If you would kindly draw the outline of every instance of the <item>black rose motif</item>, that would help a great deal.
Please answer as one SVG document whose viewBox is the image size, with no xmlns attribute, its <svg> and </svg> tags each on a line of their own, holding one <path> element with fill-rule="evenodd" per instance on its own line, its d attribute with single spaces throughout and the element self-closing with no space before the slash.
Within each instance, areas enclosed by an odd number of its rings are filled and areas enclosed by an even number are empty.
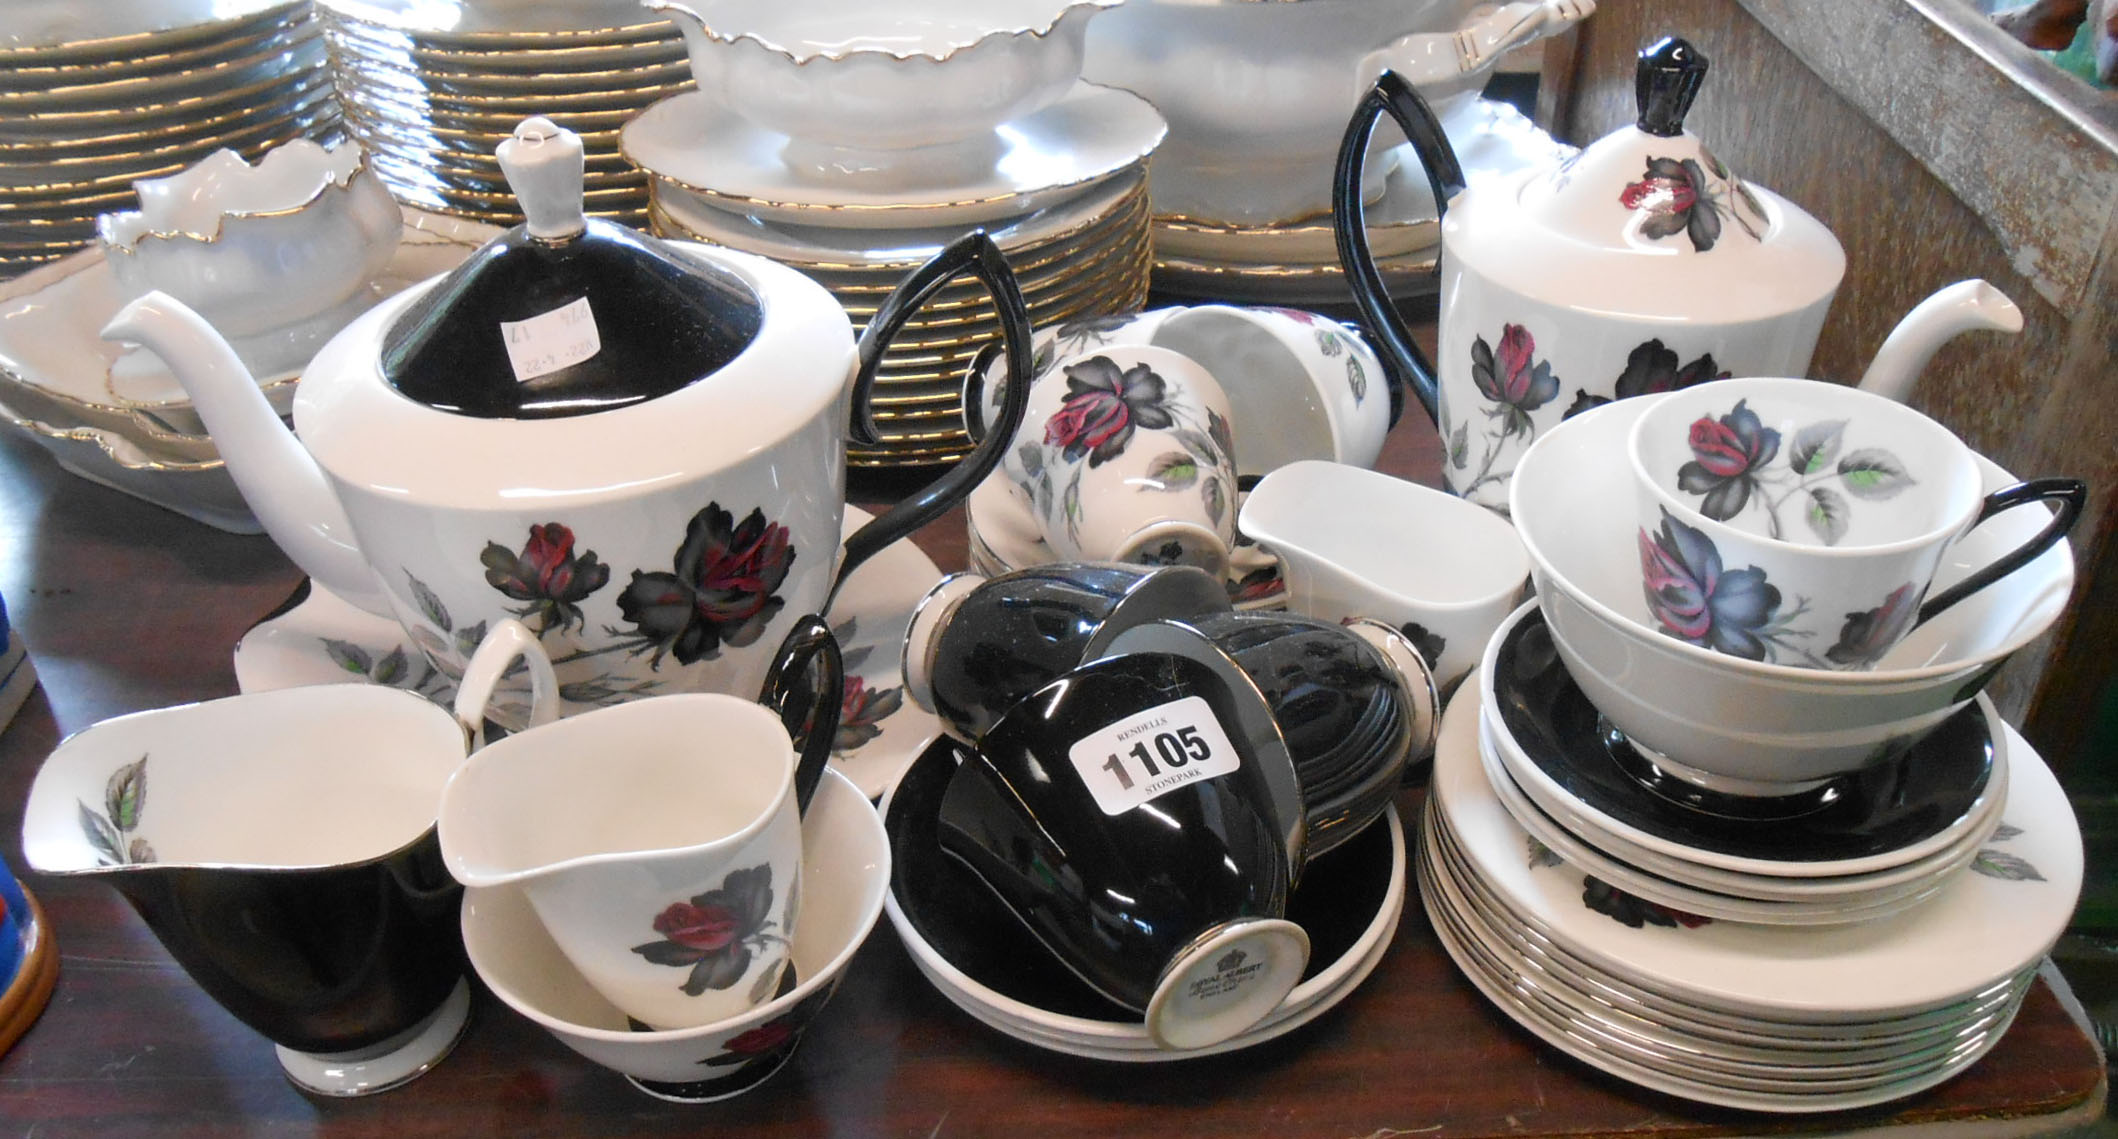
<svg viewBox="0 0 2118 1139">
<path fill-rule="evenodd" d="M 739 523 L 715 501 L 693 516 L 674 558 L 673 573 L 635 571 L 618 602 L 622 617 L 634 625 L 634 652 L 652 651 L 657 667 L 665 652 L 686 665 L 716 657 L 723 645 L 746 646 L 756 641 L 785 603 L 777 594 L 796 556 L 787 527 L 768 521 L 756 507 Z"/>
</svg>

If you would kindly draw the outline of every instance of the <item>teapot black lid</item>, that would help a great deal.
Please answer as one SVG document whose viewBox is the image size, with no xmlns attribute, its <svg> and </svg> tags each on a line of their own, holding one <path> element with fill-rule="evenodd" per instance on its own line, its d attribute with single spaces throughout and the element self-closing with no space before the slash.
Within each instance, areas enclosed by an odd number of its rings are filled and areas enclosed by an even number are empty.
<svg viewBox="0 0 2118 1139">
<path fill-rule="evenodd" d="M 606 220 L 586 217 L 582 209 L 583 152 L 578 136 L 542 118 L 531 118 L 498 148 L 500 161 L 528 219 L 482 248 L 423 294 L 386 330 L 380 355 L 384 379 L 401 394 L 431 408 L 481 418 L 527 419 L 572 416 L 628 406 L 674 392 L 720 370 L 753 342 L 762 322 L 762 303 L 750 286 L 728 270 L 681 253 L 655 237 Z"/>
<path fill-rule="evenodd" d="M 1636 67 L 1637 126 L 1641 131 L 1660 137 L 1674 137 L 1682 132 L 1684 120 L 1702 83 L 1710 62 L 1691 43 L 1679 37 L 1667 36 L 1641 50 Z"/>
</svg>

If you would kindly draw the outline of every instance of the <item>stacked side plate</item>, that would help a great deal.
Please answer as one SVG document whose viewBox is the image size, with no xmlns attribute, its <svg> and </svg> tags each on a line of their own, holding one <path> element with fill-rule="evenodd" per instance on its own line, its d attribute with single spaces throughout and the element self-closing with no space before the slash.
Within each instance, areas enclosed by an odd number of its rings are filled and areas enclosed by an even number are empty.
<svg viewBox="0 0 2118 1139">
<path fill-rule="evenodd" d="M 1833 857 L 1800 863 L 1707 849 L 1688 861 L 1661 850 L 1668 862 L 1725 871 L 1747 890 L 1758 881 L 1779 881 L 1802 903 L 1835 907 L 1833 891 L 1877 888 L 1862 876 L 1932 876 L 1931 888 L 1856 920 L 1809 924 L 1730 920 L 1648 897 L 1573 861 L 1519 821 L 1517 810 L 1539 808 L 1506 783 L 1514 768 L 1491 755 L 1493 711 L 1515 697 L 1467 684 L 1445 715 L 1417 864 L 1422 900 L 1439 938 L 1465 975 L 1504 1013 L 1550 1044 L 1597 1068 L 1649 1088 L 1720 1106 L 1775 1112 L 1835 1111 L 1894 1100 L 1947 1080 L 1990 1050 L 2010 1023 L 2043 955 L 2067 924 L 2082 880 L 2081 838 L 2062 788 L 2034 751 L 1994 717 L 1995 761 L 1971 802 L 1922 821 L 1874 817 L 1869 836 L 1883 851 L 1851 855 L 1859 825 L 1842 828 Z M 1967 840 L 1969 859 L 1920 865 Z M 1642 831 L 1669 848 L 1684 845 Z"/>
<path fill-rule="evenodd" d="M 403 0 L 319 0 L 318 4 L 347 130 L 362 143 L 399 200 L 433 210 L 507 226 L 522 218 L 494 154 L 523 118 L 541 114 L 579 133 L 587 149 L 584 194 L 589 214 L 644 226 L 648 200 L 645 176 L 618 156 L 617 141 L 621 125 L 655 101 L 693 88 L 685 47 L 674 27 L 636 5 L 602 0 L 582 4 L 519 6 Z"/>
<path fill-rule="evenodd" d="M 978 169 L 929 174 L 913 161 L 880 177 L 841 180 L 788 166 L 780 154 L 788 139 L 757 128 L 694 93 L 660 102 L 623 130 L 624 153 L 652 183 L 652 228 L 662 236 L 705 242 L 773 258 L 809 274 L 834 294 L 857 326 L 865 326 L 900 280 L 961 234 L 982 227 L 1008 257 L 1035 327 L 1137 309 L 1145 302 L 1151 258 L 1145 167 L 1165 128 L 1158 114 L 1130 93 L 1079 83 L 1065 99 L 998 132 L 996 157 Z M 881 445 L 851 449 L 848 461 L 861 466 L 917 465 L 950 461 L 971 449 L 962 420 L 962 377 L 981 348 L 999 341 L 998 313 L 981 285 L 967 277 L 946 284 L 911 320 L 886 351 L 876 380 L 875 407 Z"/>
<path fill-rule="evenodd" d="M 161 16 L 84 5 L 53 20 L 51 4 L 0 14 L 0 277 L 57 259 L 94 240 L 97 215 L 134 205 L 133 180 L 171 175 L 226 147 L 253 161 L 270 148 L 298 137 L 333 139 L 340 125 L 319 29 L 307 2 L 241 0 L 213 5 L 172 3 Z"/>
</svg>

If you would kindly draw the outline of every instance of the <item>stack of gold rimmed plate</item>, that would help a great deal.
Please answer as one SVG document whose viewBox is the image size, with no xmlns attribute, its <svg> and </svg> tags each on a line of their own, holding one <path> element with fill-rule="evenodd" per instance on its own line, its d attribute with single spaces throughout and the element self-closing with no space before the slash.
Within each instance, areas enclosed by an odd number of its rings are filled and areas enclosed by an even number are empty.
<svg viewBox="0 0 2118 1139">
<path fill-rule="evenodd" d="M 134 179 L 167 176 L 227 147 L 253 161 L 267 149 L 298 137 L 335 138 L 339 121 L 317 25 L 306 0 L 192 0 L 155 4 L 63 4 L 46 1 L 0 7 L 0 277 L 52 261 L 94 240 L 97 215 L 132 205 Z"/>
<path fill-rule="evenodd" d="M 800 269 L 832 291 L 857 325 L 864 325 L 899 281 L 949 241 L 974 228 L 986 229 L 1008 258 L 1035 326 L 1135 310 L 1145 302 L 1152 256 L 1144 167 L 1166 129 L 1158 113 L 1131 93 L 1082 83 L 1057 102 L 998 131 L 1000 152 L 989 167 L 924 174 L 914 166 L 880 179 L 832 179 L 786 163 L 779 154 L 787 138 L 759 128 L 693 93 L 658 103 L 624 129 L 623 154 L 651 177 L 653 228 L 662 236 L 704 242 L 763 255 Z M 999 324 L 992 300 L 968 277 L 945 286 L 891 343 L 878 373 L 875 404 L 881 444 L 851 449 L 848 461 L 861 466 L 923 465 L 949 461 L 970 450 L 961 412 L 963 373 L 983 346 L 999 342 Z"/>
<path fill-rule="evenodd" d="M 616 150 L 619 128 L 646 105 L 693 87 L 684 46 L 674 27 L 632 2 L 592 0 L 569 4 L 501 4 L 464 0 L 317 0 L 330 50 L 330 62 L 350 133 L 362 143 L 399 200 L 441 212 L 506 225 L 522 220 L 493 152 L 523 118 L 541 114 L 580 134 L 587 150 L 584 192 L 589 214 L 644 226 L 647 177 L 628 165 Z"/>
</svg>

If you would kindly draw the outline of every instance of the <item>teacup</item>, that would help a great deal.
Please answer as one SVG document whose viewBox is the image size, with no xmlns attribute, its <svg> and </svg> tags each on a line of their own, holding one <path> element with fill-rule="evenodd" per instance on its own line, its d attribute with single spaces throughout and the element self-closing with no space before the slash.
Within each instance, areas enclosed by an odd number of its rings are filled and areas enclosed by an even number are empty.
<svg viewBox="0 0 2118 1139">
<path fill-rule="evenodd" d="M 1129 344 L 1166 348 L 1190 358 L 1212 375 L 1230 402 L 1239 476 L 1260 476 L 1294 461 L 1320 458 L 1368 468 L 1376 462 L 1393 417 L 1387 377 L 1375 353 L 1354 327 L 1315 312 L 1289 308 L 1213 304 L 1173 307 L 1065 322 L 1037 331 L 1033 385 L 1056 375 L 1058 363 L 1085 353 Z M 998 385 L 982 377 L 983 395 L 966 402 L 990 418 L 998 409 Z M 993 375 L 1005 375 L 1003 364 L 989 363 Z"/>
<path fill-rule="evenodd" d="M 784 674 L 811 661 L 782 650 L 767 688 L 797 692 L 803 705 L 776 709 L 720 692 L 659 696 L 607 707 L 511 736 L 477 754 L 451 777 L 440 798 L 440 848 L 451 873 L 467 887 L 517 887 L 582 977 L 618 1009 L 656 1029 L 687 1029 L 736 1017 L 775 996 L 788 963 L 798 911 L 802 843 L 797 771 L 820 772 L 834 736 L 841 678 L 793 683 Z M 788 641 L 829 644 L 829 633 L 816 618 L 804 618 Z M 787 725 L 814 717 L 834 717 L 807 735 L 799 761 Z"/>
<path fill-rule="evenodd" d="M 408 690 L 355 683 L 296 687 L 136 713 L 101 722 L 64 740 L 39 769 L 24 812 L 23 847 L 28 866 L 44 874 L 100 876 L 126 896 L 186 973 L 232 1014 L 275 1043 L 281 1065 L 299 1086 L 326 1096 L 359 1095 L 391 1088 L 420 1075 L 449 1052 L 466 1023 L 469 1003 L 458 930 L 459 889 L 442 865 L 434 823 L 444 783 L 461 763 L 494 682 L 520 658 L 530 665 L 537 723 L 556 714 L 556 684 L 531 632 L 510 620 L 493 630 L 473 656 L 453 713 Z"/>
<path fill-rule="evenodd" d="M 972 744 L 1019 701 L 1081 663 L 1101 655 L 1113 637 L 1132 626 L 1165 617 L 1198 615 L 1229 610 L 1227 595 L 1218 580 L 1193 567 L 1144 567 L 1094 563 L 1056 563 L 1019 570 L 988 579 L 969 572 L 945 577 L 918 603 L 907 629 L 901 670 L 909 697 L 922 708 L 934 713 L 951 736 Z"/>
<path fill-rule="evenodd" d="M 1529 558 L 1508 520 L 1469 501 L 1377 472 L 1334 463 L 1305 462 L 1288 465 L 1266 476 L 1247 496 L 1239 520 L 1244 532 L 1279 555 L 1290 610 L 1334 621 L 1365 615 L 1399 629 L 1419 650 L 1444 693 L 1463 679 L 1478 662 L 1487 640 L 1524 594 L 1528 584 Z"/>
<path fill-rule="evenodd" d="M 1040 538 L 1063 560 L 1197 566 L 1217 575 L 1224 574 L 1235 539 L 1236 475 L 1228 400 L 1213 376 L 1184 355 L 1151 346 L 1120 345 L 1059 361 L 1050 379 L 1033 385 L 1023 422 L 1001 468 L 1021 493 L 985 503 L 979 527 L 987 539 L 1017 546 Z"/>
<path fill-rule="evenodd" d="M 1804 379 L 1753 378 L 1724 381 L 1672 393 L 1645 410 L 1628 435 L 1642 585 L 1652 619 L 1669 635 L 1747 659 L 1818 668 L 1870 668 L 1917 624 L 2023 566 L 2065 535 L 2085 503 L 2085 484 L 2071 479 L 2037 480 L 1985 494 L 1975 453 L 1946 428 L 1903 404 L 1859 389 Z M 2054 502 L 2057 514 L 2037 535 L 1934 598 L 1926 594 L 1949 549 L 1973 527 L 2004 510 L 2034 502 Z"/>
<path fill-rule="evenodd" d="M 1255 694 L 1224 670 L 1185 657 L 1138 653 L 1091 662 L 1040 690 L 996 723 L 957 767 L 940 807 L 939 840 L 1068 968 L 1109 999 L 1142 1013 L 1150 1036 L 1164 1048 L 1204 1047 L 1239 1034 L 1271 1011 L 1299 980 L 1308 956 L 1308 935 L 1283 917 L 1291 881 L 1288 852 L 1276 827 L 1267 768 L 1289 777 L 1292 763 L 1276 734 L 1252 734 L 1243 725 L 1256 722 Z"/>
</svg>

